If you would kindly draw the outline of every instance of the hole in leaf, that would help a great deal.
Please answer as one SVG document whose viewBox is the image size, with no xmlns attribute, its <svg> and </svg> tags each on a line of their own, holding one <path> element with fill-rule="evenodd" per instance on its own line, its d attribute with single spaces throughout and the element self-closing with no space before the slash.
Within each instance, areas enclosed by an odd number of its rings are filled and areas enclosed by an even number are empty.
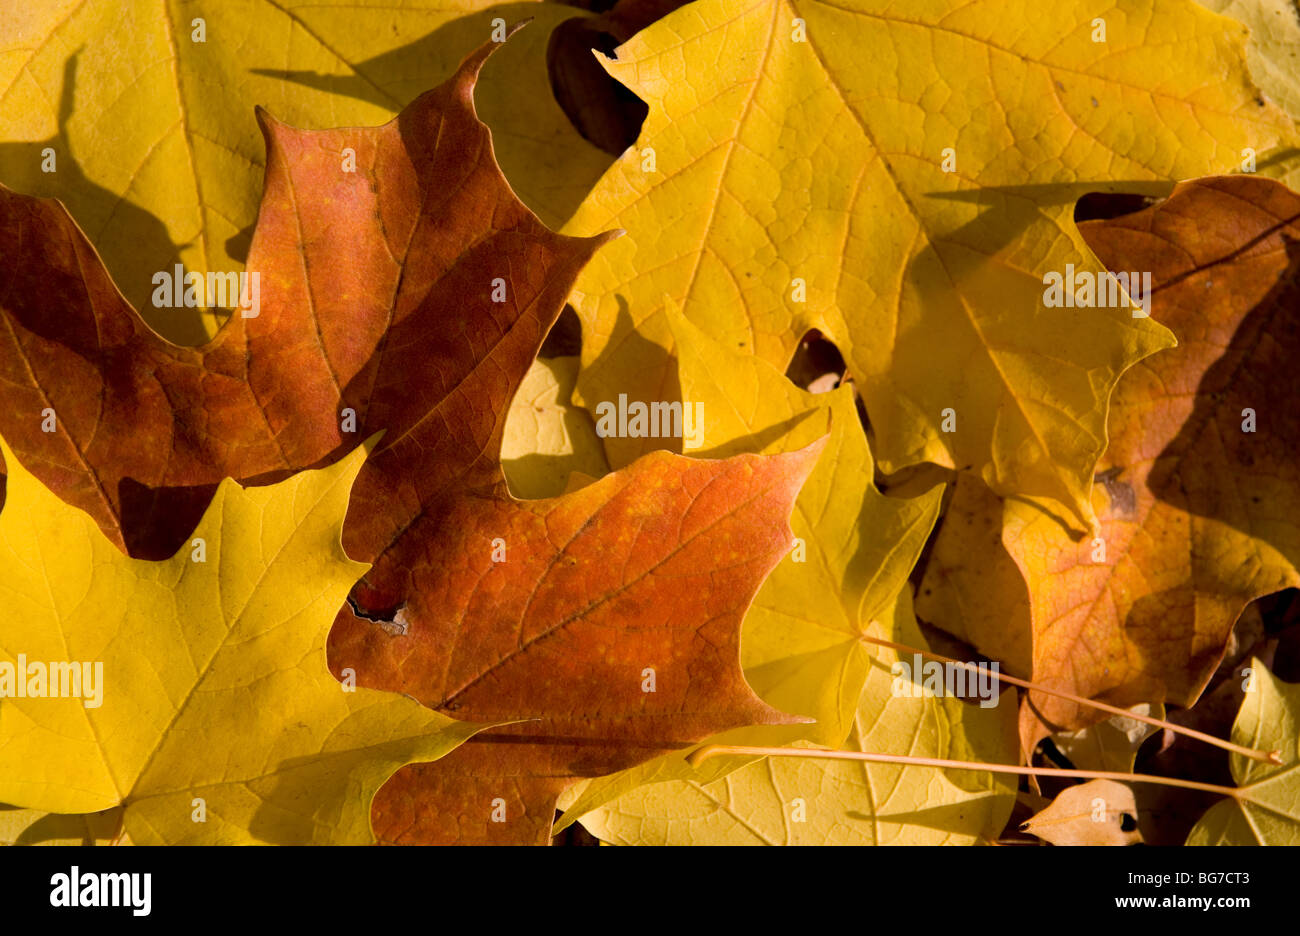
<svg viewBox="0 0 1300 936">
<path fill-rule="evenodd" d="M 803 336 L 785 372 L 786 377 L 798 387 L 813 392 L 826 392 L 839 386 L 846 374 L 846 364 L 838 348 L 817 329 L 812 329 Z"/>
<path fill-rule="evenodd" d="M 354 614 L 359 618 L 383 625 L 393 625 L 406 605 L 404 601 L 391 608 L 376 610 L 364 609 L 353 596 L 349 595 L 346 599 Z M 402 623 L 403 630 L 406 624 Z"/>
</svg>

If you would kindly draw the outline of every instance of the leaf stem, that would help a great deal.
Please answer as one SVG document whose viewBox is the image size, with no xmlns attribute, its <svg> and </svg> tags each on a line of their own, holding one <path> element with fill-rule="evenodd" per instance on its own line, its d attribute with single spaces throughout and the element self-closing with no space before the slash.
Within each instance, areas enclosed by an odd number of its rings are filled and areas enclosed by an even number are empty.
<svg viewBox="0 0 1300 936">
<path fill-rule="evenodd" d="M 1279 751 L 1265 752 L 1234 743 L 1197 730 L 1178 725 L 1166 720 L 1140 714 L 1102 702 L 1066 692 L 1004 674 L 1000 670 L 992 674 L 1000 680 L 1027 689 L 1062 698 L 1083 706 L 1093 708 L 1139 721 L 1189 737 L 1257 761 L 1278 765 L 1283 764 Z M 980 668 L 975 664 L 954 659 L 934 652 L 884 639 L 859 634 L 859 640 L 899 651 L 922 655 L 943 662 L 961 666 L 972 672 L 979 672 Z"/>
<path fill-rule="evenodd" d="M 1144 774 L 1132 774 L 1110 771 L 1096 771 L 1033 767 L 900 755 L 804 748 L 721 745 L 704 745 L 686 758 L 693 767 L 712 757 L 725 755 L 791 757 L 848 760 L 959 769 L 1021 775 L 1090 779 L 1107 779 L 1125 782 L 1140 782 L 1208 792 L 1237 799 L 1242 795 L 1240 789 L 1195 781 Z"/>
</svg>

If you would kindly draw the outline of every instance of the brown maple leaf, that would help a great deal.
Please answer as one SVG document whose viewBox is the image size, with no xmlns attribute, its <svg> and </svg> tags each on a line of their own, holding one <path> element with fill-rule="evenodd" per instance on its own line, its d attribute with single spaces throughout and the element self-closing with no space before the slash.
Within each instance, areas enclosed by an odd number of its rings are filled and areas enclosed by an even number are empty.
<svg viewBox="0 0 1300 936">
<path fill-rule="evenodd" d="M 354 498 L 365 505 L 398 490 L 407 500 L 378 512 L 414 511 L 410 491 L 491 480 L 508 403 L 584 263 L 612 234 L 588 239 L 557 236 L 515 198 L 495 164 L 488 130 L 473 113 L 475 76 L 495 43 L 469 56 L 448 83 L 419 97 L 393 121 L 381 127 L 302 132 L 258 112 L 268 151 L 265 186 L 247 269 L 260 275 L 256 318 L 235 314 L 209 344 L 195 348 L 174 346 L 151 331 L 123 298 L 85 237 L 59 203 L 0 190 L 0 312 L 0 372 L 5 394 L 0 430 L 18 454 L 62 499 L 89 512 L 109 538 L 138 558 L 165 559 L 183 543 L 223 476 L 268 484 L 295 471 L 331 462 L 382 428 L 384 459 L 371 458 Z M 361 535 L 378 518 L 353 506 L 347 543 L 352 555 L 369 560 L 383 550 Z"/>
<path fill-rule="evenodd" d="M 1300 280 L 1300 197 L 1275 181 L 1243 175 L 1181 183 L 1167 200 L 1130 215 L 1079 224 L 1088 244 L 1110 270 L 1152 274 L 1152 316 L 1175 332 L 1179 345 L 1141 362 L 1122 376 L 1110 404 L 1107 450 L 1099 465 L 1092 499 L 1100 528 L 1080 540 L 1038 510 L 1000 501 L 980 485 L 962 481 L 953 502 L 957 522 L 944 525 L 921 590 L 923 611 L 944 626 L 961 617 L 960 634 L 1048 687 L 1125 706 L 1147 701 L 1192 705 L 1221 661 L 1235 621 L 1249 601 L 1300 583 L 1300 413 L 1294 402 L 1300 392 Z M 1020 718 L 1026 752 L 1052 730 L 1078 728 L 1106 715 L 1060 698 L 1032 692 Z"/>
<path fill-rule="evenodd" d="M 548 827 L 562 779 L 615 769 L 733 726 L 791 720 L 762 703 L 745 684 L 739 665 L 739 624 L 758 586 L 791 543 L 788 515 L 820 448 L 782 456 L 703 461 L 658 453 L 565 498 L 516 502 L 506 489 L 498 455 L 508 406 L 582 266 L 610 235 L 588 239 L 557 236 L 514 197 L 494 161 L 488 130 L 473 115 L 473 87 L 491 43 L 467 58 L 454 76 L 382 127 L 302 131 L 259 114 L 268 149 L 265 189 L 247 265 L 261 283 L 219 334 L 206 346 L 182 349 L 156 336 L 123 299 L 82 232 L 58 203 L 0 190 L 0 373 L 0 433 L 51 490 L 90 513 L 108 536 L 136 557 L 161 558 L 180 548 L 222 477 L 263 484 L 334 460 L 378 429 L 387 433 L 357 479 L 343 533 L 349 555 L 374 565 L 354 590 L 331 636 L 331 664 L 364 685 L 403 691 L 465 719 L 488 710 L 531 721 L 481 748 L 493 751 L 456 792 L 442 779 L 419 807 L 439 818 L 396 835 L 381 805 L 376 830 L 388 840 L 537 840 Z M 508 783 L 526 792 L 527 812 L 507 806 L 504 824 L 478 805 L 477 784 L 490 791 Z"/>
<path fill-rule="evenodd" d="M 402 614 L 413 611 L 413 625 L 396 630 L 344 610 L 331 633 L 331 663 L 354 668 L 368 686 L 405 692 L 459 719 L 477 720 L 539 719 L 484 735 L 480 743 L 431 764 L 400 771 L 374 800 L 373 819 L 380 841 L 424 843 L 547 842 L 557 797 L 576 777 L 607 774 L 740 724 L 792 722 L 752 695 L 739 668 L 739 625 L 758 587 L 793 543 L 787 522 L 799 489 L 821 446 L 787 455 L 700 461 L 658 451 L 577 492 L 549 500 L 517 502 L 497 491 L 456 493 L 437 506 L 436 535 L 410 540 L 413 547 L 437 543 L 437 553 L 405 555 L 394 576 L 412 582 Z M 505 545 L 504 561 L 493 562 L 493 540 Z"/>
<path fill-rule="evenodd" d="M 1035 671 L 1058 680 L 1063 673 L 1084 674 L 1076 690 L 1127 705 L 1139 701 L 1196 702 L 1223 656 L 1231 630 L 1248 602 L 1300 582 L 1300 413 L 1295 404 L 1300 388 L 1300 251 L 1300 197 L 1276 181 L 1245 175 L 1183 182 L 1167 200 L 1133 214 L 1080 224 L 1080 231 L 1103 263 L 1112 270 L 1151 271 L 1153 315 L 1174 332 L 1180 345 L 1141 362 L 1122 378 L 1113 398 L 1108 426 L 1109 446 L 1098 468 L 1103 492 L 1096 499 L 1105 559 L 1097 562 L 1091 539 L 1063 556 L 1021 560 L 1044 590 L 1034 600 L 1057 611 L 1051 639 L 1035 641 Z M 1050 721 L 1076 724 L 1093 718 L 1066 701 L 1030 696 Z"/>
</svg>

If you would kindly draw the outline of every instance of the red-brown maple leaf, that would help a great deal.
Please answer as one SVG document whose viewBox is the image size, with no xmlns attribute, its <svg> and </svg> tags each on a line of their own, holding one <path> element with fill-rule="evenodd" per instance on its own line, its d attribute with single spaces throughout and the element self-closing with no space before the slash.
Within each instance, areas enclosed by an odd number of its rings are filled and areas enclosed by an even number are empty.
<svg viewBox="0 0 1300 936">
<path fill-rule="evenodd" d="M 247 267 L 261 276 L 259 315 L 235 317 L 203 348 L 179 348 L 154 335 L 121 297 L 88 241 L 59 204 L 0 190 L 0 432 L 52 490 L 92 515 L 106 533 L 135 556 L 160 558 L 180 548 L 221 477 L 264 483 L 333 460 L 373 431 L 387 432 L 355 484 L 343 538 L 350 556 L 374 564 L 341 611 L 330 644 L 335 672 L 353 668 L 362 685 L 404 691 L 462 718 L 531 719 L 490 739 L 441 772 L 412 772 L 376 807 L 377 831 L 389 841 L 545 840 L 558 791 L 575 776 L 608 772 L 736 725 L 788 720 L 754 696 L 739 671 L 739 624 L 757 588 L 791 543 L 787 517 L 819 448 L 782 456 L 705 461 L 658 453 L 571 495 L 546 501 L 516 502 L 505 488 L 498 455 L 508 406 L 580 269 L 606 238 L 566 238 L 549 231 L 515 198 L 496 167 L 487 130 L 473 113 L 473 82 L 492 44 L 470 56 L 447 84 L 422 96 L 386 126 L 303 132 L 259 114 L 268 147 L 266 183 Z M 388 808 L 419 790 L 414 822 Z"/>
<path fill-rule="evenodd" d="M 922 608 L 939 624 L 957 621 L 961 636 L 1052 689 L 1125 706 L 1144 701 L 1194 705 L 1221 663 L 1235 623 L 1249 601 L 1300 584 L 1300 461 L 1300 412 L 1295 405 L 1300 379 L 1295 363 L 1300 343 L 1300 196 L 1274 180 L 1241 174 L 1180 183 L 1168 199 L 1131 214 L 1079 224 L 1080 231 L 1106 268 L 1151 274 L 1152 315 L 1174 332 L 1180 344 L 1135 365 L 1117 384 L 1108 415 L 1109 446 L 1099 464 L 1092 500 L 1100 525 L 1091 536 L 1076 537 L 1042 512 L 1021 506 L 1008 510 L 986 489 L 963 480 L 959 485 L 922 584 Z M 1022 744 L 1027 753 L 1050 732 L 1085 727 L 1106 715 L 1068 700 L 1033 691 L 1020 711 Z"/>
</svg>

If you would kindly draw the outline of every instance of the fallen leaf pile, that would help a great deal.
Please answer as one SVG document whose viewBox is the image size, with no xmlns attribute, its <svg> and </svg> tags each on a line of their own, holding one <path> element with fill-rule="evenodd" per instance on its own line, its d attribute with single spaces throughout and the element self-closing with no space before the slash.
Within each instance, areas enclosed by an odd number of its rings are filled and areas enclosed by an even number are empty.
<svg viewBox="0 0 1300 936">
<path fill-rule="evenodd" d="M 0 842 L 7 844 L 1248 844 L 1300 842 L 1294 783 L 1300 756 L 1300 196 L 1289 188 L 1300 169 L 1300 13 L 1279 0 L 1013 0 L 625 0 L 584 9 L 558 2 L 166 4 L 44 0 L 0 9 L 0 591 Z"/>
</svg>

